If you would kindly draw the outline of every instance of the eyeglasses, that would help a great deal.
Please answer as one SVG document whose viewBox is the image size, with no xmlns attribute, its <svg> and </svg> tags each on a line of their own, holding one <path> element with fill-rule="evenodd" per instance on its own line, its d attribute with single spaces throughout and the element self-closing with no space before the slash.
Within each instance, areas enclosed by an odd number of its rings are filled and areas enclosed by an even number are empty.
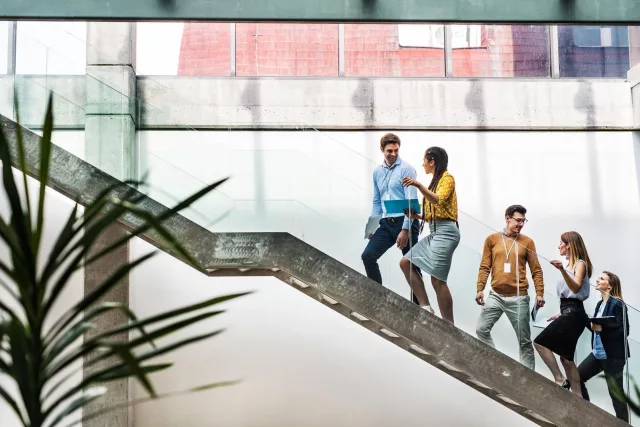
<svg viewBox="0 0 640 427">
<path fill-rule="evenodd" d="M 510 218 L 517 222 L 516 223 L 520 224 L 524 224 L 528 223 L 528 219 L 524 218 L 514 218 L 512 217 Z"/>
</svg>

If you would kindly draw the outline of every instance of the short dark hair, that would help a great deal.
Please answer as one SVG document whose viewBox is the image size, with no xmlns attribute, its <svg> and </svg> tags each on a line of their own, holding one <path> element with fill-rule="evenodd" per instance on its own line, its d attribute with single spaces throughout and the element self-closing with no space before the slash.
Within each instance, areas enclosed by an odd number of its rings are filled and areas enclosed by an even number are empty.
<svg viewBox="0 0 640 427">
<path fill-rule="evenodd" d="M 527 210 L 524 206 L 520 205 L 512 205 L 507 208 L 505 212 L 505 216 L 507 216 L 512 217 L 516 212 L 521 214 L 526 216 Z"/>
<path fill-rule="evenodd" d="M 387 133 L 381 138 L 380 142 L 380 146 L 384 149 L 387 145 L 392 144 L 396 144 L 401 145 L 401 142 L 399 137 L 395 134 L 391 133 Z"/>
</svg>

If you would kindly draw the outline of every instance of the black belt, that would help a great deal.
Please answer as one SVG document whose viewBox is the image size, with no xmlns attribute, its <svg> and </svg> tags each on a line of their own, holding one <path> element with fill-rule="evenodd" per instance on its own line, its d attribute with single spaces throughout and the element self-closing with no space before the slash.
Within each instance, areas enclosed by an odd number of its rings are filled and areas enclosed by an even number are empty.
<svg viewBox="0 0 640 427">
<path fill-rule="evenodd" d="M 399 222 L 404 221 L 405 216 L 400 216 L 396 217 L 387 217 L 383 218 L 391 223 L 395 223 Z"/>
</svg>

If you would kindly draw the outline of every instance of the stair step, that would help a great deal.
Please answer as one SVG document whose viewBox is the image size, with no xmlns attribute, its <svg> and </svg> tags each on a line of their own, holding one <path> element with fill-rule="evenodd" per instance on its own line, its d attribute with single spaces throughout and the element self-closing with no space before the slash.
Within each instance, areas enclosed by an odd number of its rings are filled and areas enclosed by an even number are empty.
<svg viewBox="0 0 640 427">
<path fill-rule="evenodd" d="M 309 288 L 309 285 L 297 279 L 293 278 L 291 278 L 292 285 L 293 284 L 304 289 Z"/>
<path fill-rule="evenodd" d="M 477 386 L 484 389 L 491 390 L 492 390 L 491 387 L 490 387 L 483 383 L 471 377 L 466 381 Z"/>
<path fill-rule="evenodd" d="M 332 305 L 335 305 L 339 302 L 323 294 L 320 294 L 320 298 L 325 301 Z"/>
<path fill-rule="evenodd" d="M 396 334 L 392 332 L 385 328 L 381 328 L 380 331 L 382 333 L 391 338 L 398 338 L 400 337 Z"/>
<path fill-rule="evenodd" d="M 411 344 L 409 347 L 410 350 L 422 355 L 431 356 L 432 356 L 432 354 L 418 346 L 414 344 Z"/>
<path fill-rule="evenodd" d="M 517 402 L 501 394 L 498 394 L 497 397 L 503 401 L 509 404 L 516 406 L 522 406 Z"/>
<path fill-rule="evenodd" d="M 443 361 L 439 361 L 438 364 L 439 365 L 449 371 L 459 373 L 463 372 L 453 366 Z"/>
<path fill-rule="evenodd" d="M 366 317 L 356 312 L 351 312 L 351 316 L 352 316 L 361 321 L 367 321 L 370 320 Z"/>
</svg>

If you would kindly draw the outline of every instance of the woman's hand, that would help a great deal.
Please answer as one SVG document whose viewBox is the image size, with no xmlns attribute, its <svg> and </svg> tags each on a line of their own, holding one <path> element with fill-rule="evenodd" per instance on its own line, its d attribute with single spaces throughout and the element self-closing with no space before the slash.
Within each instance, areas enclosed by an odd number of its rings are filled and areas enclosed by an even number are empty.
<svg viewBox="0 0 640 427">
<path fill-rule="evenodd" d="M 554 261 L 550 261 L 551 264 L 559 270 L 563 270 L 564 268 L 562 261 L 556 260 L 552 260 Z"/>
<path fill-rule="evenodd" d="M 406 187 L 411 186 L 416 186 L 416 188 L 419 184 L 419 182 L 409 177 L 404 177 L 402 180 L 402 184 Z"/>
<path fill-rule="evenodd" d="M 556 314 L 551 316 L 547 321 L 550 322 L 556 320 L 559 316 L 560 318 L 560 313 L 558 313 Z"/>
<path fill-rule="evenodd" d="M 415 210 L 404 209 L 403 212 L 405 215 L 406 216 L 413 219 L 422 219 L 422 215 L 418 212 L 414 211 Z"/>
</svg>

